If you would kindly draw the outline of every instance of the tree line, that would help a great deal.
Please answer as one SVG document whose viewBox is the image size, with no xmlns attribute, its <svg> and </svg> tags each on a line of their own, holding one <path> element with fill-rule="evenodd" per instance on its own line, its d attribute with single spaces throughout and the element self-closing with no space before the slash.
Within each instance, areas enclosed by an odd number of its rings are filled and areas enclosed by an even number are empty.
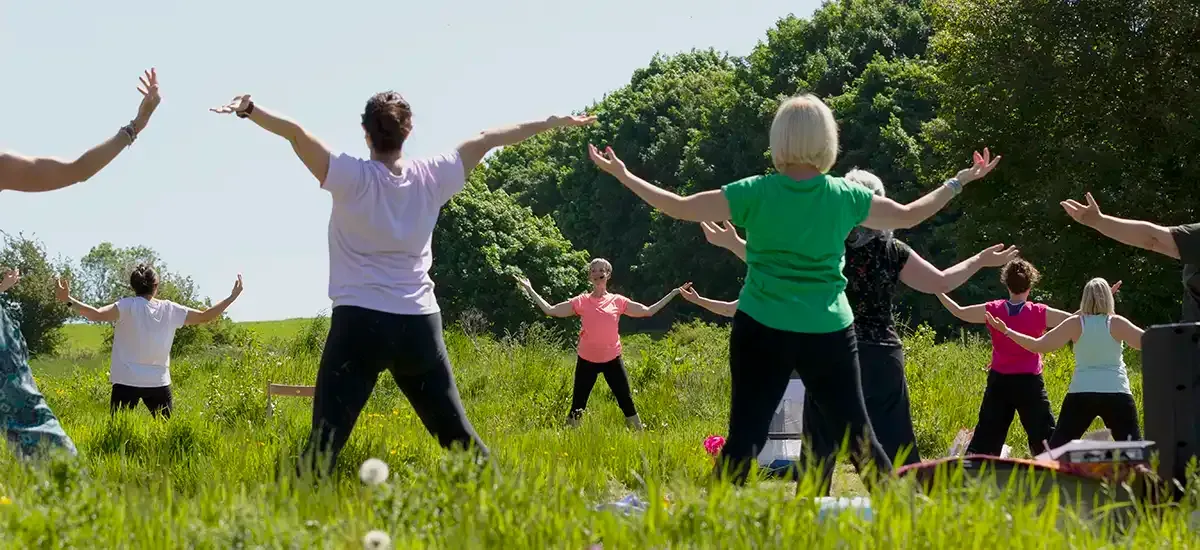
<svg viewBox="0 0 1200 550">
<path fill-rule="evenodd" d="M 623 86 L 583 109 L 600 117 L 596 125 L 536 137 L 493 154 L 442 212 L 434 237 L 433 277 L 446 318 L 503 333 L 537 321 L 570 328 L 572 322 L 546 320 L 518 291 L 513 276 L 526 275 L 547 299 L 561 300 L 586 289 L 586 260 L 605 256 L 614 264 L 612 290 L 649 302 L 688 280 L 707 296 L 732 300 L 740 289 L 746 270 L 738 259 L 706 243 L 698 226 L 659 216 L 587 161 L 586 143 L 611 144 L 634 172 L 678 193 L 693 193 L 771 170 L 766 132 L 780 98 L 809 91 L 825 99 L 841 123 L 841 153 L 833 174 L 863 167 L 884 180 L 889 197 L 911 201 L 964 166 L 970 151 L 988 146 L 1006 158 L 989 180 L 972 186 L 933 221 L 896 235 L 940 267 L 947 267 L 994 243 L 1015 244 L 1046 276 L 1033 297 L 1072 311 L 1084 282 L 1095 276 L 1124 281 L 1121 311 L 1143 325 L 1176 319 L 1180 302 L 1178 264 L 1113 242 L 1070 222 L 1058 202 L 1091 191 L 1109 213 L 1171 224 L 1195 221 L 1200 195 L 1189 191 L 1200 170 L 1189 153 L 1200 150 L 1200 6 L 1189 0 L 1105 0 L 1041 2 L 1014 0 L 837 0 L 824 3 L 811 17 L 782 17 L 747 56 L 734 56 L 708 49 L 656 56 Z M 121 269 L 133 260 L 149 260 L 167 274 L 153 250 L 101 244 L 78 264 L 88 299 L 101 303 L 125 290 Z M 28 296 L 53 294 L 33 277 L 0 299 L 16 305 L 27 339 L 54 341 L 53 328 L 67 319 L 65 309 L 33 315 Z M 901 319 L 951 332 L 958 326 L 933 298 L 908 292 L 899 297 Z M 8 238 L 0 262 L 18 257 L 52 273 L 72 266 L 47 259 L 36 241 Z M 953 294 L 962 303 L 1005 297 L 995 271 L 981 273 Z M 629 320 L 631 330 L 654 330 L 688 318 L 717 319 L 680 301 L 649 320 Z M 199 303 L 191 279 L 171 272 L 167 278 L 177 297 Z"/>
</svg>

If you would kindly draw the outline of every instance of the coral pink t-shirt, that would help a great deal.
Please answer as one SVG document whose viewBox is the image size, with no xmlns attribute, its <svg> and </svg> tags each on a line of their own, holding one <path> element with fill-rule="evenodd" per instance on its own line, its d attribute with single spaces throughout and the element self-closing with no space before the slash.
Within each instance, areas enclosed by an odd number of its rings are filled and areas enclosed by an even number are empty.
<svg viewBox="0 0 1200 550">
<path fill-rule="evenodd" d="M 622 351 L 618 328 L 620 316 L 626 311 L 628 299 L 622 295 L 609 293 L 597 298 L 588 293 L 574 297 L 570 302 L 574 311 L 581 319 L 581 329 L 578 346 L 578 354 L 580 358 L 593 363 L 604 363 L 619 357 Z"/>
<path fill-rule="evenodd" d="M 1001 374 L 1040 374 L 1042 370 L 1042 355 L 1024 349 L 1011 339 L 997 331 L 988 324 L 993 350 L 990 368 Z M 1009 304 L 1007 300 L 995 300 L 985 304 L 986 311 L 1001 320 L 1013 331 L 1036 338 L 1040 337 L 1046 332 L 1047 306 L 1043 304 L 1026 302 L 1018 306 Z M 1009 310 L 1016 310 L 1014 314 Z"/>
</svg>

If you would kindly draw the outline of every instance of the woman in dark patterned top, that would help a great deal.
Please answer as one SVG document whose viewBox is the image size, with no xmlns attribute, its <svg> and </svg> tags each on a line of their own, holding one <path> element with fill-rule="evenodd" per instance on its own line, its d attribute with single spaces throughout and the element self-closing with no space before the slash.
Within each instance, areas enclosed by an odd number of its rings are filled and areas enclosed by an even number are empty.
<svg viewBox="0 0 1200 550">
<path fill-rule="evenodd" d="M 862 371 L 862 385 L 870 421 L 885 452 L 894 460 L 901 453 L 904 465 L 920 462 L 913 429 L 904 366 L 905 361 L 901 341 L 895 327 L 893 302 L 898 281 L 922 293 L 938 294 L 961 285 L 982 268 L 1003 266 L 1018 254 L 1017 248 L 997 244 L 946 270 L 939 270 L 888 231 L 873 230 L 858 226 L 847 236 L 843 273 L 847 280 L 846 294 L 854 313 L 854 328 L 859 337 L 858 349 Z M 712 243 L 730 250 L 744 259 L 745 243 L 727 222 L 722 226 L 704 223 L 706 238 Z M 844 179 L 864 186 L 882 198 L 885 192 L 882 181 L 871 173 L 861 170 L 851 170 Z M 814 432 L 816 412 L 806 399 L 804 415 L 805 430 L 812 439 L 814 448 L 839 441 L 821 442 L 822 434 Z M 826 476 L 832 475 L 832 464 L 826 464 Z"/>
</svg>

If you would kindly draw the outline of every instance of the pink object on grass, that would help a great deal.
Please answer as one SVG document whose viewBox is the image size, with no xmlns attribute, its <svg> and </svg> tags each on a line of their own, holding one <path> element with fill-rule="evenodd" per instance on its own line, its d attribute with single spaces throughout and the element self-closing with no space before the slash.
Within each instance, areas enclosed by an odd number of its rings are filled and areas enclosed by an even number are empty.
<svg viewBox="0 0 1200 550">
<path fill-rule="evenodd" d="M 712 435 L 705 439 L 704 444 L 705 450 L 712 456 L 717 456 L 725 443 L 725 438 L 717 435 Z"/>
</svg>

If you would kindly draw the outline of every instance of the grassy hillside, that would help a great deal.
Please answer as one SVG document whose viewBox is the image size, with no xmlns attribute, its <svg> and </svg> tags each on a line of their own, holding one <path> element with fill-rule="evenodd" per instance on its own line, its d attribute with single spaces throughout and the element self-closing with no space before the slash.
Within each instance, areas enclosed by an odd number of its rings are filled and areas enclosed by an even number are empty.
<svg viewBox="0 0 1200 550">
<path fill-rule="evenodd" d="M 29 469 L 0 453 L 0 547 L 179 548 L 356 548 L 373 528 L 387 532 L 398 547 L 586 548 L 601 542 L 605 548 L 690 547 L 928 547 L 1130 547 L 1198 544 L 1184 520 L 1194 505 L 1138 520 L 1127 530 L 1013 494 L 1000 494 L 981 485 L 920 499 L 899 483 L 871 494 L 875 516 L 870 522 L 849 513 L 819 522 L 810 480 L 798 485 L 768 482 L 737 490 L 708 483 L 711 461 L 701 446 L 706 435 L 723 434 L 728 416 L 727 330 L 699 324 L 679 326 L 660 339 L 637 335 L 625 338 L 633 395 L 648 429 L 641 434 L 627 431 L 609 390 L 598 383 L 580 430 L 562 428 L 570 396 L 573 361 L 569 347 L 537 330 L 501 342 L 448 331 L 446 339 L 468 416 L 493 452 L 498 474 L 441 451 L 419 422 L 389 376 L 383 375 L 340 461 L 336 481 L 314 487 L 283 476 L 307 433 L 311 411 L 307 398 L 282 398 L 273 417 L 265 414 L 265 381 L 312 383 L 319 356 L 303 343 L 323 327 L 288 321 L 253 326 L 263 337 L 242 349 L 226 349 L 175 359 L 171 365 L 178 410 L 170 421 L 151 420 L 144 408 L 110 417 L 105 357 L 40 360 L 33 365 L 40 387 L 81 451 L 76 461 Z M 925 456 L 942 456 L 956 429 L 973 424 L 984 381 L 988 348 L 972 341 L 935 345 L 929 331 L 907 337 L 908 368 L 919 444 Z M 1047 381 L 1057 409 L 1070 375 L 1069 354 L 1060 352 L 1048 358 Z M 365 487 L 357 478 L 358 465 L 371 456 L 389 463 L 392 477 L 383 487 Z M 648 511 L 629 515 L 595 508 L 632 494 L 652 503 Z M 852 474 L 842 474 L 834 492 L 860 495 L 864 490 Z M 1020 454 L 1026 448 L 1016 422 L 1008 442 Z M 1131 355 L 1132 377 L 1140 390 L 1137 355 Z"/>
</svg>

